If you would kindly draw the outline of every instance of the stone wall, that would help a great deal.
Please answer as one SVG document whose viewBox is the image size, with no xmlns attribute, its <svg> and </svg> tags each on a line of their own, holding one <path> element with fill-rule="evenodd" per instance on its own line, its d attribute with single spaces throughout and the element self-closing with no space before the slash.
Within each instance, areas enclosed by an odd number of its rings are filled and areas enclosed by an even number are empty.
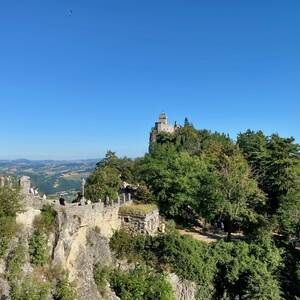
<svg viewBox="0 0 300 300">
<path fill-rule="evenodd" d="M 128 231 L 128 232 L 135 233 L 147 234 L 152 235 L 156 233 L 159 227 L 159 213 L 158 209 L 153 210 L 153 211 L 143 215 L 129 213 L 131 214 L 123 213 L 119 213 L 119 214 L 121 221 L 121 227 Z"/>
</svg>

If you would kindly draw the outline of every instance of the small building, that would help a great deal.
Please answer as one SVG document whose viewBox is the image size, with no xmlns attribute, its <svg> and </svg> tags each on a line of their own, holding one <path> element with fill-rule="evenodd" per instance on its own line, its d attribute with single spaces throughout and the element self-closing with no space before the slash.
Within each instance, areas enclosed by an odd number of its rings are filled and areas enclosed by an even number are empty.
<svg viewBox="0 0 300 300">
<path fill-rule="evenodd" d="M 158 230 L 159 226 L 159 211 L 156 205 L 152 204 L 131 204 L 125 205 L 120 207 L 119 212 L 119 217 L 121 220 L 121 228 L 122 228 L 131 233 L 137 233 L 142 234 L 151 235 L 155 234 Z"/>
</svg>

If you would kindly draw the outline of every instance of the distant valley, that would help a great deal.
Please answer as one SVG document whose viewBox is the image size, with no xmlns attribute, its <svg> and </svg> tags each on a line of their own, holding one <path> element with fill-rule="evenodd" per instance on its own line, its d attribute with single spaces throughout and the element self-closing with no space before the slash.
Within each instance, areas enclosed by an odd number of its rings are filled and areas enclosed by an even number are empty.
<svg viewBox="0 0 300 300">
<path fill-rule="evenodd" d="M 64 194 L 66 198 L 72 199 L 80 188 L 82 178 L 86 177 L 94 170 L 96 163 L 101 159 L 75 160 L 35 160 L 19 159 L 17 160 L 0 160 L 0 175 L 4 175 L 19 176 L 26 175 L 31 177 L 32 185 L 38 187 L 40 193 L 45 194 L 49 197 L 55 197 L 59 194 Z"/>
</svg>

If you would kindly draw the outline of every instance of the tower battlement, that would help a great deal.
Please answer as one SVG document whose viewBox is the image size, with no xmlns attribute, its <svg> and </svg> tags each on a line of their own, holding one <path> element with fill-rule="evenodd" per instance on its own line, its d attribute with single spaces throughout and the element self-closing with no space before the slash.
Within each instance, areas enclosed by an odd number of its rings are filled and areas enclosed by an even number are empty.
<svg viewBox="0 0 300 300">
<path fill-rule="evenodd" d="M 175 123 L 174 125 L 168 124 L 168 118 L 166 114 L 167 113 L 160 113 L 159 116 L 158 120 L 155 124 L 151 131 L 150 136 L 150 142 L 155 142 L 156 140 L 157 135 L 162 132 L 169 133 L 174 133 L 176 129 L 180 127 Z"/>
</svg>

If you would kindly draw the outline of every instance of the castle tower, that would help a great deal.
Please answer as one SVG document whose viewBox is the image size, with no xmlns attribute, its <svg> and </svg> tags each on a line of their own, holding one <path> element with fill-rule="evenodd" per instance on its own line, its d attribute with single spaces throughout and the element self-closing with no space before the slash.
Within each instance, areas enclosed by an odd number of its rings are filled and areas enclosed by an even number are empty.
<svg viewBox="0 0 300 300">
<path fill-rule="evenodd" d="M 170 134 L 174 133 L 178 126 L 168 124 L 168 119 L 166 113 L 161 113 L 160 112 L 159 117 L 157 122 L 155 122 L 155 126 L 152 129 L 150 135 L 150 142 L 155 142 L 156 140 L 157 134 L 162 133 L 160 132 L 172 133 Z"/>
<path fill-rule="evenodd" d="M 164 113 L 160 113 L 158 123 L 167 125 L 168 124 L 167 121 L 167 115 Z"/>
<path fill-rule="evenodd" d="M 30 177 L 26 176 L 22 176 L 19 180 L 19 182 L 20 188 L 22 193 L 27 194 L 29 193 L 31 185 Z"/>
</svg>

